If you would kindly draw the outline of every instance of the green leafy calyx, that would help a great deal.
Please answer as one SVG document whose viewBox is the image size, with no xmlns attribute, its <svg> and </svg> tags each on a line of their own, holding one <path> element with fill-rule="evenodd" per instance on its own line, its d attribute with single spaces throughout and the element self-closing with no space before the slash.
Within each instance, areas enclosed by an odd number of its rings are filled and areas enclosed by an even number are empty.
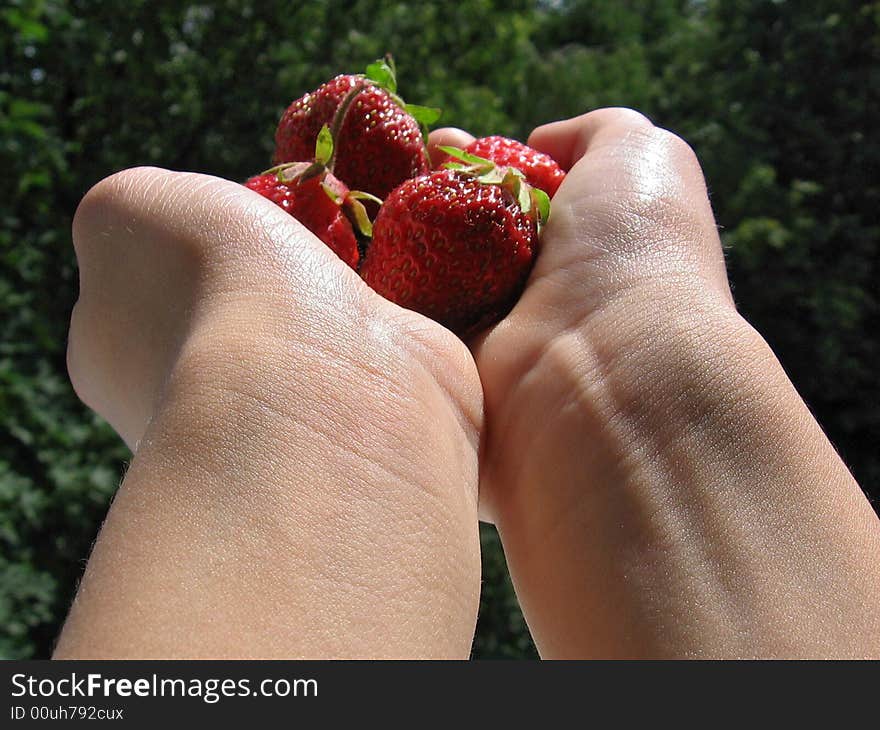
<svg viewBox="0 0 880 730">
<path fill-rule="evenodd" d="M 522 211 L 534 220 L 539 229 L 545 224 L 550 214 L 550 198 L 545 192 L 527 183 L 523 172 L 516 167 L 499 167 L 492 161 L 451 146 L 439 146 L 439 149 L 454 159 L 444 163 L 444 167 L 473 177 L 482 184 L 499 185 L 509 193 L 518 203 Z"/>
<path fill-rule="evenodd" d="M 365 77 L 390 93 L 395 96 L 397 90 L 396 71 L 395 65 L 392 57 L 389 53 L 383 58 L 375 61 L 367 66 Z"/>
<path fill-rule="evenodd" d="M 318 134 L 315 149 L 315 162 L 325 165 L 328 165 L 333 156 L 334 148 L 333 136 L 327 124 L 324 124 Z"/>
</svg>

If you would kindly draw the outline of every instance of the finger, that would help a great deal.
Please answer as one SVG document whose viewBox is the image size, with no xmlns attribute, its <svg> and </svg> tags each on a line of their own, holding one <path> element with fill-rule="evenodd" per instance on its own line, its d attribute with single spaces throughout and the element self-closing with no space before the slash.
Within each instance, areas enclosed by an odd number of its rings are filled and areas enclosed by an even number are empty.
<svg viewBox="0 0 880 730">
<path fill-rule="evenodd" d="M 369 289 L 336 255 L 296 219 L 270 201 L 242 185 L 212 176 L 143 167 L 122 171 L 103 180 L 87 193 L 78 209 L 73 224 L 73 238 L 81 273 L 81 299 L 92 293 L 127 303 L 140 293 L 144 300 L 156 300 L 155 292 L 186 293 L 198 305 L 204 300 L 242 294 L 277 298 L 281 304 L 297 298 L 297 293 L 308 287 L 311 296 L 298 300 L 297 311 L 306 314 L 306 302 L 316 308 L 362 297 Z M 163 284 L 182 260 L 193 278 L 173 288 Z"/>
<path fill-rule="evenodd" d="M 430 133 L 428 143 L 428 151 L 432 166 L 435 170 L 448 160 L 449 156 L 438 147 L 442 146 L 448 146 L 457 147 L 463 149 L 472 143 L 475 139 L 472 135 L 465 131 L 457 128 L 449 127 L 435 130 Z"/>
<path fill-rule="evenodd" d="M 614 134 L 621 135 L 630 130 L 649 129 L 653 126 L 650 120 L 642 114 L 634 110 L 626 108 L 605 108 L 589 112 L 578 117 L 551 123 L 536 128 L 529 137 L 528 145 L 551 156 L 567 172 L 585 154 L 591 143 L 599 137 Z"/>
</svg>

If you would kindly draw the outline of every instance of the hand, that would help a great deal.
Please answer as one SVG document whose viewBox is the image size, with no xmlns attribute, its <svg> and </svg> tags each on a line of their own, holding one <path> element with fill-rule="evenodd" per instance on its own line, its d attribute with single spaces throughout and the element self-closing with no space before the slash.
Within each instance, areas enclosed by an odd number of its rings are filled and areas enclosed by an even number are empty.
<svg viewBox="0 0 880 730">
<path fill-rule="evenodd" d="M 532 276 L 511 314 L 472 346 L 484 388 L 486 432 L 481 462 L 481 513 L 498 525 L 517 593 L 542 656 L 856 656 L 880 652 L 878 522 L 866 500 L 786 378 L 765 342 L 738 316 L 728 287 L 723 256 L 700 167 L 689 145 L 630 109 L 605 109 L 536 129 L 528 143 L 554 157 L 569 173 L 556 195 Z M 438 130 L 431 143 L 465 147 L 473 137 L 459 130 Z"/>
<path fill-rule="evenodd" d="M 245 187 L 211 177 L 143 168 L 123 172 L 100 183 L 84 198 L 75 218 L 74 239 L 81 272 L 81 294 L 72 318 L 68 359 L 71 380 L 82 399 L 109 420 L 136 454 L 101 532 L 56 653 L 61 657 L 225 656 L 229 657 L 468 656 L 479 595 L 479 548 L 476 513 L 477 451 L 481 421 L 481 394 L 474 364 L 464 345 L 436 323 L 384 301 L 293 218 Z"/>
<path fill-rule="evenodd" d="M 727 282 L 724 260 L 700 167 L 688 144 L 669 132 L 654 127 L 643 115 L 628 109 L 605 109 L 537 129 L 528 143 L 551 155 L 569 173 L 552 202 L 551 220 L 542 234 L 542 249 L 525 291 L 511 314 L 474 345 L 485 394 L 490 423 L 486 473 L 481 480 L 481 508 L 486 519 L 494 520 L 514 478 L 504 470 L 518 467 L 507 457 L 527 442 L 532 449 L 540 425 L 534 417 L 564 406 L 595 373 L 584 368 L 609 367 L 640 343 L 627 338 L 657 338 L 657 321 L 695 315 L 693 308 L 707 317 L 732 318 L 736 316 Z M 463 130 L 445 129 L 433 133 L 431 145 L 467 146 L 474 138 Z M 587 435 L 592 444 L 604 425 L 595 423 L 598 431 Z M 586 349 L 595 354 L 587 360 L 581 356 Z"/>
</svg>

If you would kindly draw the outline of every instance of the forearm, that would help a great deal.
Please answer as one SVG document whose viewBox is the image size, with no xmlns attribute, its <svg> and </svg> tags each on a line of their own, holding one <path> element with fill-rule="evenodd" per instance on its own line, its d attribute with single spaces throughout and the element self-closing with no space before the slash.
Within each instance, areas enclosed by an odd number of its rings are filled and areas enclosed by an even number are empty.
<svg viewBox="0 0 880 730">
<path fill-rule="evenodd" d="M 569 331 L 544 353 L 536 366 L 535 382 L 557 383 L 559 416 L 550 429 L 537 432 L 520 474 L 505 475 L 513 496 L 498 519 L 514 578 L 543 655 L 684 656 L 860 656 L 880 654 L 880 535 L 873 511 L 761 338 L 725 304 L 681 305 L 658 291 L 637 314 L 628 303 L 598 313 L 584 330 Z M 541 484 L 556 491 L 553 500 L 533 498 Z M 539 560 L 517 547 L 544 544 Z"/>
<path fill-rule="evenodd" d="M 56 657 L 371 657 L 468 656 L 479 594 L 479 548 L 476 524 L 476 433 L 426 369 L 372 337 L 349 337 L 347 356 L 321 348 L 326 332 L 294 340 L 283 327 L 265 327 L 242 315 L 208 318 L 188 340 L 100 534 L 56 652 Z"/>
</svg>

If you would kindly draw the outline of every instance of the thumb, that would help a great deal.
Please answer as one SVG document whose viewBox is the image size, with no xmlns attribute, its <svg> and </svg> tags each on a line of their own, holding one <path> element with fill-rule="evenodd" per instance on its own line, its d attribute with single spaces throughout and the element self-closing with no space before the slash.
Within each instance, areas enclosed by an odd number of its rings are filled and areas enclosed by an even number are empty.
<svg viewBox="0 0 880 730">
<path fill-rule="evenodd" d="M 450 158 L 449 156 L 438 147 L 445 146 L 451 146 L 463 149 L 472 143 L 475 139 L 472 135 L 465 131 L 457 128 L 449 127 L 434 130 L 430 133 L 428 141 L 428 148 L 429 158 L 434 169 L 439 167 Z"/>
</svg>

